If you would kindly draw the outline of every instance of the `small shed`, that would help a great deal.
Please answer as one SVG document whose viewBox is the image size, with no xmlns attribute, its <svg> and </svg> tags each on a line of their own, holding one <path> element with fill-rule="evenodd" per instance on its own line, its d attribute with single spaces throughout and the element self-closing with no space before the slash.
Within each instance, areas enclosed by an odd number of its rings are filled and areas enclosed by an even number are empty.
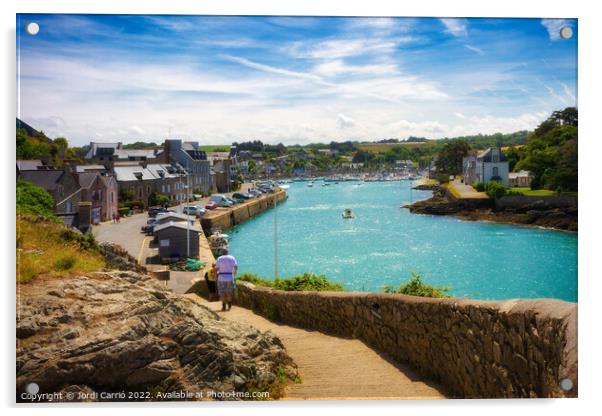
<svg viewBox="0 0 602 416">
<path fill-rule="evenodd" d="M 187 226 L 186 222 L 177 222 L 171 221 L 154 227 L 154 232 L 157 238 L 159 252 L 159 256 L 162 261 L 167 260 L 174 260 L 188 257 L 198 259 L 199 257 L 199 237 L 201 232 L 201 228 L 193 225 Z M 190 252 L 187 257 L 189 241 Z"/>
<path fill-rule="evenodd" d="M 177 213 L 169 212 L 169 213 L 157 215 L 156 219 L 157 221 L 157 225 L 162 225 L 171 222 L 181 222 L 185 223 L 187 220 L 190 221 L 191 225 L 194 225 L 195 218 L 187 215 Z"/>
</svg>

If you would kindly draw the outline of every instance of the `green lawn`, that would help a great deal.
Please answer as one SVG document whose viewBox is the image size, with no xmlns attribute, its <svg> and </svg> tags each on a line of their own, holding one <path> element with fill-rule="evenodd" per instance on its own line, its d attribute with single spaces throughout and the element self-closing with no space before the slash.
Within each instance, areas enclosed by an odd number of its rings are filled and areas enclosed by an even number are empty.
<svg viewBox="0 0 602 416">
<path fill-rule="evenodd" d="M 557 195 L 557 191 L 542 189 L 537 190 L 533 190 L 529 188 L 524 188 L 518 187 L 516 188 L 510 188 L 508 189 L 515 192 L 519 192 L 526 196 L 553 196 Z M 577 195 L 577 192 L 564 192 L 560 195 Z"/>
<path fill-rule="evenodd" d="M 203 145 L 199 146 L 200 150 L 204 151 L 213 152 L 229 152 L 230 150 L 230 145 Z"/>
</svg>

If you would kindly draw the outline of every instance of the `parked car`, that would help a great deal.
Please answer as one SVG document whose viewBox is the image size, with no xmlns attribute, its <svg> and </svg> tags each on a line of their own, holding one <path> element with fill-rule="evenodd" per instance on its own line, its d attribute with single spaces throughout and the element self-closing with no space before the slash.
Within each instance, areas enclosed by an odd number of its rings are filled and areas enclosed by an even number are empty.
<svg viewBox="0 0 602 416">
<path fill-rule="evenodd" d="M 255 188 L 247 190 L 249 191 L 246 192 L 254 197 L 258 197 L 263 194 L 261 191 Z"/>
<path fill-rule="evenodd" d="M 275 191 L 276 190 L 272 187 L 266 186 L 260 186 L 260 188 L 259 189 L 265 193 L 274 193 Z"/>
<path fill-rule="evenodd" d="M 212 201 L 216 203 L 219 207 L 229 207 L 233 205 L 233 202 L 228 199 L 228 198 L 221 194 L 215 194 L 217 195 L 213 195 L 210 197 L 210 201 Z"/>
<path fill-rule="evenodd" d="M 158 220 L 156 218 L 152 218 L 148 220 L 146 224 L 141 227 L 141 231 L 148 235 L 152 235 L 154 230 L 154 227 L 158 224 Z"/>
<path fill-rule="evenodd" d="M 233 199 L 246 200 L 251 198 L 252 196 L 246 193 L 234 193 L 232 196 Z"/>
<path fill-rule="evenodd" d="M 158 213 L 167 212 L 168 212 L 167 208 L 159 206 L 154 206 L 156 207 L 150 207 L 148 213 L 149 217 L 155 217 Z"/>
<path fill-rule="evenodd" d="M 206 213 L 206 209 L 199 206 L 193 205 L 195 206 L 187 206 L 183 208 L 183 214 L 198 217 L 200 217 Z"/>
<path fill-rule="evenodd" d="M 213 210 L 219 207 L 218 206 L 214 201 L 208 201 L 206 205 L 205 204 L 205 209 L 212 210 Z"/>
</svg>

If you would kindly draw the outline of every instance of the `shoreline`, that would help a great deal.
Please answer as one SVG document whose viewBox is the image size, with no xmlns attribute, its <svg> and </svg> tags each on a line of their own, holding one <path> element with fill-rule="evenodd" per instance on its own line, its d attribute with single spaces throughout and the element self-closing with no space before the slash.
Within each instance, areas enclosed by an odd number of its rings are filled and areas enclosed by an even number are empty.
<svg viewBox="0 0 602 416">
<path fill-rule="evenodd" d="M 413 189 L 426 190 L 432 190 L 433 194 L 430 198 L 402 206 L 407 209 L 413 214 L 452 216 L 467 221 L 474 221 L 496 223 L 574 233 L 578 234 L 578 217 L 577 208 L 558 208 L 538 210 L 527 207 L 523 209 L 503 210 L 496 209 L 492 202 L 487 206 L 472 205 L 470 201 L 452 200 L 439 185 L 419 185 Z"/>
</svg>

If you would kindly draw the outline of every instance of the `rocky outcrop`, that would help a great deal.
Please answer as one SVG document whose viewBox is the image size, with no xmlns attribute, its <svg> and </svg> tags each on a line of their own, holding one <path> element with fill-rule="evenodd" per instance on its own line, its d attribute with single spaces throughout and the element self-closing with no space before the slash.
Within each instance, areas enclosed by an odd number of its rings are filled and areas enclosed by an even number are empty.
<svg viewBox="0 0 602 416">
<path fill-rule="evenodd" d="M 40 393 L 62 394 L 62 400 L 70 393 L 73 400 L 103 400 L 103 396 L 93 396 L 104 391 L 104 398 L 113 400 L 208 399 L 231 399 L 246 398 L 242 392 L 261 391 L 277 392 L 284 379 L 296 377 L 296 367 L 285 351 L 279 339 L 269 332 L 263 334 L 251 326 L 221 319 L 218 315 L 188 298 L 172 294 L 156 280 L 133 271 L 96 272 L 86 276 L 63 279 L 40 277 L 30 284 L 19 285 L 17 309 L 17 401 L 29 400 L 24 394 L 34 382 Z M 184 398 L 177 392 L 187 392 Z M 143 392 L 131 397 L 132 392 Z"/>
<path fill-rule="evenodd" d="M 492 199 L 473 199 L 461 200 L 450 198 L 442 189 L 435 191 L 432 197 L 403 207 L 409 209 L 411 213 L 434 215 L 452 215 L 466 220 L 477 221 L 486 221 L 551 228 L 570 231 L 578 231 L 578 210 L 576 206 L 556 206 L 531 202 L 525 202 L 522 206 L 517 204 L 507 206 Z"/>
</svg>

